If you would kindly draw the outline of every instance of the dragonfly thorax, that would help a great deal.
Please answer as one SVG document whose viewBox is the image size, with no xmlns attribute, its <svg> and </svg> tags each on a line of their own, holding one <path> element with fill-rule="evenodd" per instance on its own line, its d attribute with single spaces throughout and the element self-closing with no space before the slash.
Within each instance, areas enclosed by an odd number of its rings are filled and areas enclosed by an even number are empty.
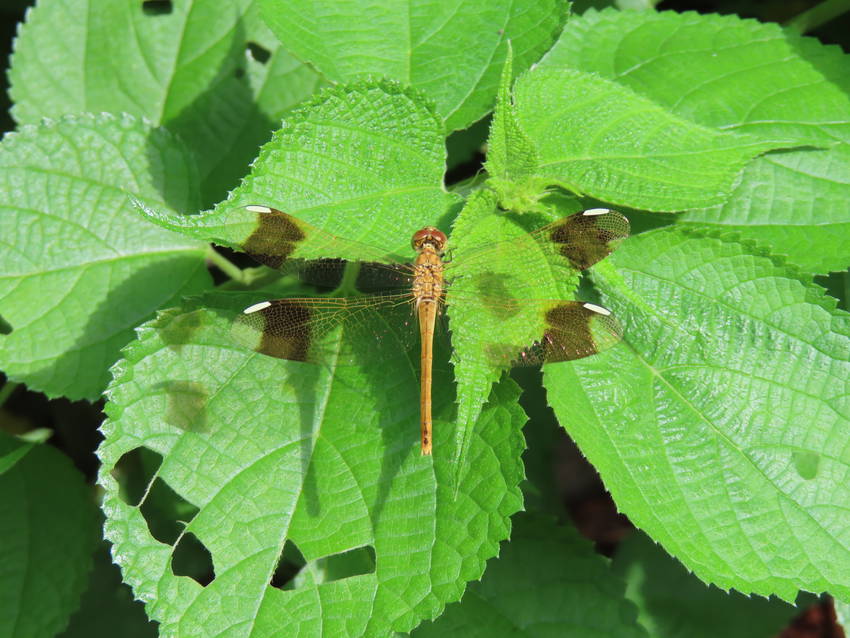
<svg viewBox="0 0 850 638">
<path fill-rule="evenodd" d="M 412 247 L 418 252 L 422 252 L 426 245 L 430 245 L 436 254 L 442 254 L 447 243 L 447 238 L 445 234 L 437 228 L 429 226 L 421 229 L 414 234 L 411 241 Z"/>
</svg>

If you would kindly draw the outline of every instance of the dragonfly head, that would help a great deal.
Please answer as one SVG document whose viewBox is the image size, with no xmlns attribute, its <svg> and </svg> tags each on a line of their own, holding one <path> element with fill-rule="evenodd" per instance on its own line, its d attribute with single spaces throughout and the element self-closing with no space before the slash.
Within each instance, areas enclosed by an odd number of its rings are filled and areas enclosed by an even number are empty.
<svg viewBox="0 0 850 638">
<path fill-rule="evenodd" d="M 421 229 L 414 234 L 411 241 L 412 246 L 417 252 L 421 252 L 426 245 L 430 244 L 439 255 L 445 250 L 447 242 L 447 238 L 445 234 L 437 228 L 429 226 Z"/>
</svg>

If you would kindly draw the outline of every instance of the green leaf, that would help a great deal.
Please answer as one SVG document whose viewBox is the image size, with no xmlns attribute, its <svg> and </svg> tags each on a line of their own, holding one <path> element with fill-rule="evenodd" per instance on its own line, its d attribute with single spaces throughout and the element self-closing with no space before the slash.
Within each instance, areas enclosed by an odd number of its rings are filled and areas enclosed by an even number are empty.
<svg viewBox="0 0 850 638">
<path fill-rule="evenodd" d="M 599 74 L 657 102 L 683 118 L 714 128 L 749 133 L 764 139 L 790 138 L 813 145 L 830 144 L 850 136 L 849 97 L 830 77 L 836 73 L 847 78 L 846 58 L 837 47 L 825 47 L 814 40 L 785 32 L 777 25 L 727 16 L 669 12 L 645 13 L 607 11 L 591 11 L 567 24 L 558 42 L 537 67 L 543 69 L 570 68 Z"/>
<path fill-rule="evenodd" d="M 535 216 L 506 214 L 497 214 L 497 195 L 491 190 L 480 190 L 473 193 L 454 222 L 449 245 L 451 260 L 457 264 L 451 274 L 449 301 L 446 312 L 450 321 L 452 348 L 451 359 L 457 384 L 458 405 L 455 442 L 453 455 L 455 484 L 460 484 L 468 468 L 468 452 L 476 423 L 493 385 L 509 366 L 509 361 L 500 362 L 487 356 L 488 347 L 504 344 L 530 345 L 544 332 L 543 317 L 518 305 L 515 309 L 489 307 L 485 301 L 488 290 L 498 297 L 515 295 L 522 300 L 571 299 L 580 276 L 565 260 L 561 268 L 555 265 L 529 241 L 522 241 L 528 230 L 544 225 Z M 481 259 L 480 249 L 498 242 L 503 245 Z M 520 266 L 514 256 L 516 251 L 524 252 Z"/>
<path fill-rule="evenodd" d="M 834 600 L 834 605 L 838 624 L 839 623 L 846 630 L 850 625 L 850 603 Z"/>
<path fill-rule="evenodd" d="M 720 635 L 729 638 L 747 638 L 776 636 L 800 610 L 779 600 L 744 596 L 736 592 L 725 593 L 715 587 L 705 585 L 642 533 L 636 533 L 618 546 L 613 563 L 614 571 L 627 582 L 626 596 L 638 606 L 640 623 L 649 630 L 650 635 L 659 638 L 713 638 Z"/>
<path fill-rule="evenodd" d="M 182 146 L 164 131 L 149 128 L 129 116 L 74 116 L 7 135 L 0 146 L 0 231 L 5 245 L 0 256 L 0 313 L 11 326 L 11 334 L 0 335 L 0 366 L 8 376 L 50 396 L 95 400 L 109 381 L 108 369 L 118 357 L 119 350 L 132 336 L 132 329 L 162 305 L 211 285 L 203 262 L 204 246 L 148 224 L 133 211 L 130 194 L 156 206 L 184 210 L 198 205 L 193 161 Z"/>
<path fill-rule="evenodd" d="M 510 530 L 508 517 L 520 508 L 522 435 L 514 425 L 522 417 L 516 385 L 508 381 L 495 388 L 471 446 L 472 469 L 456 498 L 450 486 L 451 459 L 441 452 L 450 442 L 454 394 L 447 371 L 435 374 L 435 455 L 420 456 L 418 436 L 418 383 L 415 359 L 392 337 L 376 344 L 334 336 L 328 341 L 329 361 L 323 366 L 273 359 L 236 347 L 230 333 L 231 322 L 249 300 L 244 294 L 212 296 L 162 316 L 141 328 L 138 341 L 128 346 L 110 387 L 99 480 L 105 491 L 106 532 L 125 577 L 166 636 L 215 635 L 227 629 L 234 635 L 312 632 L 336 636 L 383 636 L 392 631 L 409 631 L 423 619 L 437 616 L 445 603 L 459 599 L 467 581 L 477 579 Z M 191 536 L 209 550 L 215 578 L 205 586 L 172 572 L 173 547 L 152 537 L 142 508 L 123 500 L 111 470 L 125 454 L 141 447 L 163 456 L 155 477 L 198 510 L 177 537 Z M 344 559 L 343 554 L 368 547 L 376 559 L 370 569 L 334 581 L 314 575 L 334 572 L 312 566 Z M 269 584 L 286 546 L 306 560 L 302 575 L 283 589 Z M 361 365 L 341 365 L 351 348 Z M 443 357 L 436 370 L 447 366 Z"/>
<path fill-rule="evenodd" d="M 844 477 L 850 467 L 850 317 L 805 276 L 759 249 L 724 237 L 667 227 L 633 237 L 594 270 L 605 303 L 625 326 L 624 343 L 608 352 L 569 364 L 547 366 L 544 376 L 550 402 L 561 421 L 599 472 L 621 510 L 703 580 L 725 588 L 793 600 L 798 589 L 830 592 L 845 599 L 850 593 L 845 576 L 850 570 L 850 528 L 843 524 L 850 497 Z"/>
<path fill-rule="evenodd" d="M 793 141 L 778 139 L 767 141 L 748 135 L 717 131 L 690 122 L 630 90 L 603 78 L 575 70 L 550 68 L 532 71 L 518 80 L 514 88 L 516 116 L 519 126 L 536 146 L 539 160 L 536 175 L 575 192 L 620 205 L 654 211 L 670 211 L 708 206 L 723 202 L 730 192 L 741 169 L 754 157 L 769 150 L 794 145 Z"/>
<path fill-rule="evenodd" d="M 257 214 L 243 208 L 249 204 L 275 207 L 336 235 L 375 246 L 379 254 L 323 254 L 307 250 L 298 255 L 308 257 L 372 258 L 390 254 L 411 255 L 410 238 L 415 231 L 429 223 L 437 224 L 447 208 L 459 198 L 446 192 L 442 180 L 445 163 L 445 148 L 440 121 L 419 95 L 390 82 L 364 83 L 329 89 L 292 114 L 264 147 L 242 184 L 212 212 L 192 217 L 155 210 L 144 211 L 151 221 L 195 237 L 238 249 L 258 230 Z"/>
<path fill-rule="evenodd" d="M 847 56 L 840 49 L 784 31 L 777 26 L 730 16 L 663 13 L 642 14 L 590 11 L 568 23 L 558 43 L 540 64 L 540 68 L 569 68 L 596 73 L 629 88 L 693 122 L 726 131 L 746 132 L 766 140 L 785 135 L 813 145 L 827 145 L 833 148 L 819 151 L 803 150 L 760 157 L 747 166 L 729 200 L 708 209 L 688 213 L 680 220 L 686 223 L 709 224 L 738 232 L 744 237 L 770 243 L 777 252 L 788 255 L 796 264 L 815 272 L 845 269 L 848 255 L 839 243 L 850 233 L 845 204 L 850 194 L 847 177 L 850 154 L 850 75 Z"/>
<path fill-rule="evenodd" d="M 484 167 L 488 175 L 488 186 L 497 193 L 500 206 L 506 210 L 529 212 L 544 210 L 537 202 L 545 192 L 546 182 L 534 178 L 539 162 L 535 145 L 526 135 L 518 123 L 511 95 L 511 87 L 513 79 L 511 46 L 503 69 L 494 113 L 487 142 L 487 156 Z"/>
<path fill-rule="evenodd" d="M 515 57 L 514 65 L 518 72 L 529 68 L 554 42 L 567 17 L 570 3 L 565 0 L 501 0 L 484 3 L 464 0 L 437 3 L 416 0 L 388 3 L 377 0 L 349 0 L 343 3 L 333 0 L 296 0 L 287 2 L 260 0 L 263 14 L 268 24 L 288 49 L 301 59 L 313 65 L 332 81 L 339 82 L 385 76 L 422 90 L 434 103 L 448 130 L 465 128 L 482 117 L 492 108 L 508 40 L 512 42 Z"/>
<path fill-rule="evenodd" d="M 517 182 L 533 174 L 538 164 L 538 160 L 535 147 L 521 129 L 517 121 L 511 94 L 511 88 L 513 80 L 512 61 L 512 50 L 509 44 L 496 101 L 496 105 L 488 138 L 485 169 L 491 178 Z"/>
<path fill-rule="evenodd" d="M 510 541 L 503 544 L 499 558 L 491 561 L 481 582 L 472 584 L 461 602 L 450 606 L 438 620 L 422 626 L 412 634 L 414 638 L 446 636 L 491 637 L 513 636 L 564 637 L 606 636 L 631 637 L 648 635 L 637 622 L 635 608 L 624 596 L 624 582 L 612 572 L 607 559 L 595 553 L 590 543 L 570 527 L 561 527 L 544 518 L 521 515 L 515 519 L 515 529 Z"/>
<path fill-rule="evenodd" d="M 140 603 L 133 600 L 129 587 L 122 583 L 119 568 L 112 562 L 107 543 L 103 541 L 94 554 L 94 564 L 90 575 L 88 587 L 82 597 L 79 610 L 71 617 L 69 625 L 65 631 L 59 634 L 59 638 L 96 638 L 100 636 L 119 636 L 123 638 L 154 638 L 158 635 L 155 624 L 149 622 Z"/>
<path fill-rule="evenodd" d="M 0 456 L 7 456 L 17 449 L 31 448 L 15 465 L 0 475 L 0 518 L 3 522 L 3 542 L 0 546 L 0 562 L 3 566 L 0 587 L 4 594 L 0 600 L 0 635 L 51 638 L 66 626 L 69 618 L 78 605 L 91 565 L 91 556 L 97 536 L 97 516 L 92 496 L 82 477 L 65 456 L 50 446 L 23 444 L 5 435 L 0 435 Z"/>
<path fill-rule="evenodd" d="M 266 141 L 283 113 L 311 94 L 319 82 L 317 74 L 285 53 L 260 21 L 251 0 L 173 0 L 171 13 L 146 12 L 143 2 L 100 2 L 93 0 L 72 0 L 60 4 L 43 2 L 29 12 L 16 42 L 10 73 L 14 118 L 20 123 L 37 123 L 42 118 L 89 111 L 126 112 L 166 127 L 178 134 L 196 156 L 200 170 L 203 200 L 210 204 L 221 199 L 245 172 L 259 145 Z M 271 57 L 264 63 L 254 58 L 248 45 L 264 47 Z"/>
<path fill-rule="evenodd" d="M 2 439 L 5 443 L 0 451 L 0 475 L 10 470 L 33 449 L 34 444 L 20 439 Z"/>
<path fill-rule="evenodd" d="M 716 207 L 684 213 L 678 220 L 681 224 L 715 227 L 719 230 L 733 231 L 745 238 L 756 239 L 772 246 L 774 252 L 788 256 L 792 261 L 808 271 L 821 273 L 845 269 L 850 262 L 850 253 L 847 249 L 850 225 L 847 213 L 847 203 L 850 199 L 850 144 L 841 144 L 828 150 L 818 151 L 801 151 L 769 155 L 757 159 L 745 168 L 739 184 L 725 203 Z"/>
</svg>

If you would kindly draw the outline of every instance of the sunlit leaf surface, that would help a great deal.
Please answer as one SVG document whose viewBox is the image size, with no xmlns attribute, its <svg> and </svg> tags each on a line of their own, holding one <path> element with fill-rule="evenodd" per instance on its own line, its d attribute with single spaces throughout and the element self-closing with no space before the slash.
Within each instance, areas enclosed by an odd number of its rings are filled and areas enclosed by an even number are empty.
<svg viewBox="0 0 850 638">
<path fill-rule="evenodd" d="M 384 636 L 392 629 L 405 632 L 461 596 L 467 581 L 477 579 L 509 530 L 508 517 L 520 508 L 522 435 L 514 424 L 523 422 L 515 387 L 510 381 L 496 387 L 476 429 L 470 449 L 471 469 L 456 495 L 451 488 L 451 461 L 443 451 L 452 438 L 453 389 L 444 356 L 435 375 L 435 454 L 424 458 L 419 452 L 417 358 L 389 339 L 380 344 L 332 335 L 328 343 L 347 362 L 346 348 L 355 348 L 361 365 L 341 365 L 332 358 L 323 366 L 265 358 L 233 343 L 229 326 L 249 297 L 207 297 L 202 303 L 166 313 L 143 328 L 137 341 L 128 347 L 110 388 L 100 480 L 105 489 L 106 534 L 127 580 L 166 636 L 213 635 L 226 629 L 236 636 L 278 632 Z M 111 471 L 142 451 L 161 461 L 149 478 L 185 500 L 188 514 L 167 534 L 146 511 L 146 488 L 137 491 L 140 503 L 121 490 Z M 194 578 L 176 564 L 186 542 L 211 561 L 209 570 Z M 129 480 L 125 471 L 114 475 Z"/>
<path fill-rule="evenodd" d="M 569 23 L 558 43 L 542 61 L 541 68 L 566 67 L 599 74 L 657 102 L 690 121 L 721 130 L 744 132 L 766 139 L 786 135 L 820 148 L 760 156 L 745 168 L 731 198 L 707 209 L 689 212 L 679 221 L 737 231 L 742 236 L 771 244 L 778 253 L 787 255 L 796 263 L 815 272 L 846 269 L 849 252 L 844 249 L 850 231 L 845 208 L 850 194 L 850 76 L 848 58 L 839 48 L 784 31 L 777 26 L 730 16 L 709 16 L 693 14 L 590 11 Z"/>
<path fill-rule="evenodd" d="M 465 128 L 486 114 L 492 107 L 508 41 L 513 45 L 516 72 L 527 69 L 552 45 L 567 17 L 569 3 L 562 0 L 493 0 L 483 3 L 472 0 L 453 0 L 437 3 L 420 0 L 403 0 L 389 3 L 378 0 L 335 0 L 278 2 L 274 0 L 261 0 L 263 14 L 269 25 L 288 49 L 314 66 L 333 81 L 340 82 L 385 76 L 419 89 L 434 103 L 448 130 Z"/>
<path fill-rule="evenodd" d="M 105 387 L 120 348 L 132 338 L 134 327 L 166 303 L 209 286 L 210 280 L 203 261 L 204 247 L 201 243 L 154 226 L 135 213 L 131 195 L 157 208 L 182 211 L 197 205 L 197 181 L 192 158 L 177 140 L 128 116 L 85 115 L 25 128 L 4 138 L 0 149 L 0 313 L 12 331 L 0 337 L 0 365 L 8 376 L 50 396 L 97 399 Z"/>
<path fill-rule="evenodd" d="M 772 594 L 793 601 L 798 590 L 829 591 L 841 599 L 850 595 L 845 576 L 850 568 L 850 531 L 845 513 L 850 504 L 847 478 L 850 473 L 850 318 L 806 276 L 752 246 L 715 236 L 665 228 L 631 238 L 594 274 L 605 301 L 626 327 L 624 342 L 607 353 L 572 363 L 546 367 L 544 382 L 558 418 L 597 469 L 623 512 L 704 581 L 745 593 Z"/>
<path fill-rule="evenodd" d="M 10 72 L 13 117 L 20 123 L 38 123 L 41 118 L 85 112 L 129 113 L 177 132 L 198 161 L 201 184 L 201 204 L 210 205 L 224 197 L 246 171 L 260 144 L 268 139 L 284 113 L 311 94 L 320 83 L 318 74 L 285 52 L 263 23 L 253 0 L 175 0 L 171 2 L 101 2 L 94 0 L 72 0 L 60 3 L 42 2 L 30 11 L 15 43 Z"/>
</svg>

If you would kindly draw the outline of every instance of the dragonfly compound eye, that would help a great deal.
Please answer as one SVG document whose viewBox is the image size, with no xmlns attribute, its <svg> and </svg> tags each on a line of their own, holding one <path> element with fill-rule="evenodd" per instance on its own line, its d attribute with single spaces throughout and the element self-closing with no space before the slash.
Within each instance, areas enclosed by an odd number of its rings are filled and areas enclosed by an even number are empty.
<svg viewBox="0 0 850 638">
<path fill-rule="evenodd" d="M 416 250 L 420 250 L 424 244 L 431 244 L 439 252 L 443 251 L 447 242 L 447 236 L 441 231 L 434 227 L 425 227 L 418 231 L 414 234 L 411 241 L 412 247 Z"/>
</svg>

